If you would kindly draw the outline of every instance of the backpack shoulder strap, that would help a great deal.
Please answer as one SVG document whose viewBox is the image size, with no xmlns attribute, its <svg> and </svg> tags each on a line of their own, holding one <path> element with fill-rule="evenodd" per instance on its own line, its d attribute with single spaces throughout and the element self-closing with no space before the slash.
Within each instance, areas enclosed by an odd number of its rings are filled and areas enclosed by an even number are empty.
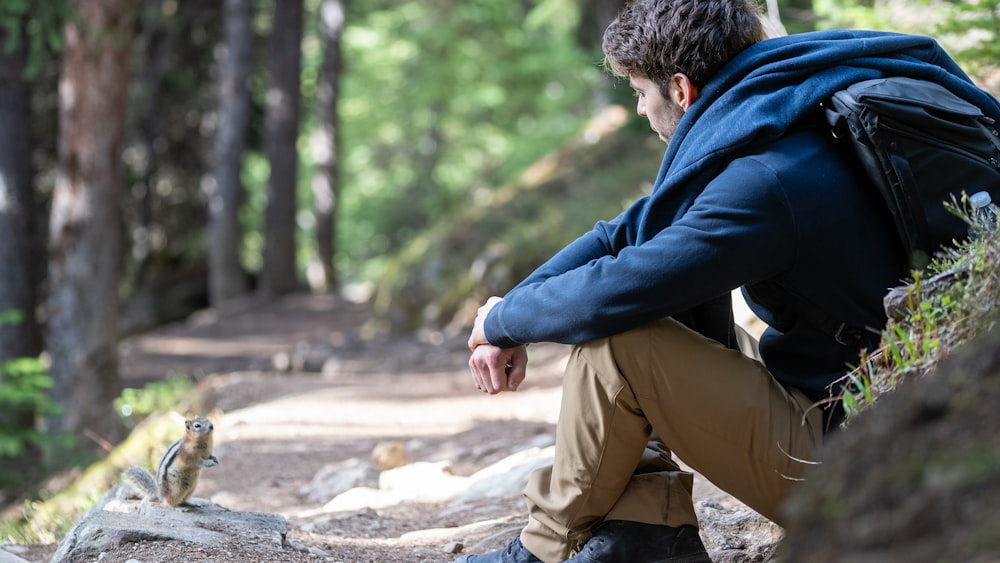
<svg viewBox="0 0 1000 563">
<path fill-rule="evenodd" d="M 794 313 L 800 321 L 826 335 L 831 337 L 842 346 L 874 348 L 881 338 L 881 330 L 873 327 L 855 325 L 834 317 L 804 297 L 796 293 L 777 288 L 767 283 L 759 283 L 744 289 L 749 298 L 765 306 L 788 310 Z"/>
</svg>

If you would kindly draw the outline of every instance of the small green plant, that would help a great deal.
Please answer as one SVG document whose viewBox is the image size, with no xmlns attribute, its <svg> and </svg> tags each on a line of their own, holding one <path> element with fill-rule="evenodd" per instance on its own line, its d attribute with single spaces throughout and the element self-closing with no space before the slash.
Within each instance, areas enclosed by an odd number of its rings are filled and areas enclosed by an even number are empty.
<svg viewBox="0 0 1000 563">
<path fill-rule="evenodd" d="M 37 358 L 17 358 L 0 361 L 0 488 L 23 478 L 17 462 L 33 450 L 39 452 L 53 445 L 62 437 L 39 430 L 37 423 L 42 418 L 57 415 L 60 410 L 51 398 L 52 381 L 42 361 Z M 23 317 L 20 311 L 2 311 L 0 315 L 0 326 L 19 323 Z"/>
<path fill-rule="evenodd" d="M 115 409 L 126 423 L 132 426 L 151 414 L 158 412 L 165 412 L 176 407 L 181 400 L 192 392 L 194 385 L 190 377 L 184 374 L 175 372 L 167 375 L 166 380 L 149 383 L 141 389 L 125 388 L 120 396 L 114 402 Z"/>
<path fill-rule="evenodd" d="M 902 310 L 897 314 L 892 314 L 883 333 L 880 347 L 871 354 L 862 356 L 859 366 L 845 378 L 842 402 L 849 419 L 877 401 L 880 395 L 891 390 L 905 378 L 921 376 L 929 372 L 953 350 L 965 342 L 991 329 L 1000 307 L 1000 231 L 994 216 L 973 214 L 966 196 L 959 202 L 953 202 L 946 207 L 969 225 L 971 237 L 934 259 L 925 271 L 912 273 L 912 282 L 906 286 Z"/>
<path fill-rule="evenodd" d="M 851 392 L 845 392 L 842 399 L 845 412 L 849 418 L 856 415 L 861 411 L 863 405 L 872 403 L 874 399 L 870 382 L 866 371 L 856 370 L 847 375 L 848 383 L 846 389 Z"/>
<path fill-rule="evenodd" d="M 52 386 L 52 382 L 40 360 L 33 358 L 20 358 L 0 362 L 0 410 L 5 416 L 0 417 L 0 458 L 13 458 L 22 454 L 28 445 L 41 445 L 42 432 L 36 429 L 34 421 L 37 417 L 54 415 L 59 411 L 48 394 Z M 24 415 L 13 421 L 8 415 L 18 414 Z M 31 418 L 30 424 L 25 422 L 25 418 Z"/>
</svg>

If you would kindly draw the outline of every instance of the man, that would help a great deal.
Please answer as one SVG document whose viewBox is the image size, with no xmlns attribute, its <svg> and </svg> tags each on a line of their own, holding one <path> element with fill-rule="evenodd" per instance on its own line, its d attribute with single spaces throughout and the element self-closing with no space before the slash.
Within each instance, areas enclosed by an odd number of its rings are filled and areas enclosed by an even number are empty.
<svg viewBox="0 0 1000 563">
<path fill-rule="evenodd" d="M 845 147 L 839 146 L 822 120 L 820 104 L 834 92 L 859 81 L 895 74 L 933 80 L 973 98 L 978 90 L 930 38 L 870 32 L 834 31 L 763 40 L 759 15 L 749 0 L 638 0 L 626 7 L 604 33 L 606 65 L 635 89 L 638 112 L 668 147 L 652 193 L 570 244 L 502 298 L 492 297 L 479 311 L 470 339 L 470 367 L 476 387 L 490 394 L 516 390 L 526 376 L 528 342 L 552 341 L 574 344 L 564 379 L 553 466 L 533 472 L 524 495 L 530 513 L 527 525 L 508 547 L 489 554 L 462 556 L 457 563 L 585 562 L 628 563 L 710 561 L 700 540 L 692 498 L 692 475 L 679 469 L 672 454 L 769 519 L 781 523 L 781 505 L 829 429 L 840 421 L 837 401 L 826 401 L 863 348 L 875 345 L 885 321 L 881 297 L 908 274 L 907 257 L 882 200 Z M 740 286 L 752 308 L 769 326 L 758 345 L 761 363 L 733 349 L 729 306 L 718 320 L 718 303 Z"/>
</svg>

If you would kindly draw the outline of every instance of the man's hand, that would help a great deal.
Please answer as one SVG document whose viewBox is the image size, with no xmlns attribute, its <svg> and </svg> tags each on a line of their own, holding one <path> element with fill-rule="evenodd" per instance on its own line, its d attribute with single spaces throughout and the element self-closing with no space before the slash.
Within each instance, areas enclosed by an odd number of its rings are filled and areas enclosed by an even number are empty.
<svg viewBox="0 0 1000 563">
<path fill-rule="evenodd" d="M 485 304 L 479 308 L 469 340 L 468 345 L 472 353 L 469 364 L 476 387 L 490 394 L 494 394 L 504 391 L 515 391 L 525 378 L 527 361 L 526 345 L 505 349 L 491 345 L 485 337 L 484 323 L 491 309 L 503 299 L 495 296 L 489 298 Z"/>
<path fill-rule="evenodd" d="M 484 345 L 488 345 L 489 343 L 485 336 L 485 331 L 484 326 L 486 318 L 495 305 L 502 301 L 502 298 L 494 296 L 489 298 L 485 304 L 478 309 L 477 314 L 471 334 L 468 343 L 469 351 L 474 351 L 477 346 Z"/>
<path fill-rule="evenodd" d="M 488 344 L 481 344 L 473 349 L 469 362 L 470 369 L 477 388 L 490 394 L 494 394 L 504 391 L 515 391 L 525 378 L 527 362 L 527 348 L 523 345 L 512 348 L 501 348 Z"/>
</svg>

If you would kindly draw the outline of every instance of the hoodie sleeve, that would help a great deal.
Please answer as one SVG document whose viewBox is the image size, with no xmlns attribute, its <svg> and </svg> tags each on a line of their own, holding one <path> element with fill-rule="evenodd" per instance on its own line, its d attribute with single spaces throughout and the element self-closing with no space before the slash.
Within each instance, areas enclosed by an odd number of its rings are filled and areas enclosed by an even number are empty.
<svg viewBox="0 0 1000 563">
<path fill-rule="evenodd" d="M 630 225 L 643 216 L 648 200 L 641 200 L 611 224 L 602 225 L 575 242 L 511 291 L 488 315 L 485 326 L 488 341 L 503 348 L 531 342 L 549 341 L 574 344 L 623 332 L 660 318 L 677 314 L 724 294 L 746 282 L 769 277 L 789 264 L 795 245 L 794 226 L 790 209 L 774 172 L 753 158 L 736 159 L 711 183 L 679 220 L 659 231 L 656 236 L 640 244 L 613 248 L 613 243 L 627 243 Z"/>
<path fill-rule="evenodd" d="M 592 261 L 611 255 L 615 255 L 623 248 L 635 242 L 635 233 L 630 227 L 636 220 L 633 215 L 644 207 L 647 196 L 639 200 L 627 210 L 613 220 L 598 222 L 592 230 L 584 234 L 561 250 L 517 285 L 515 289 L 543 282 L 547 279 L 561 275 L 586 265 Z"/>
</svg>

